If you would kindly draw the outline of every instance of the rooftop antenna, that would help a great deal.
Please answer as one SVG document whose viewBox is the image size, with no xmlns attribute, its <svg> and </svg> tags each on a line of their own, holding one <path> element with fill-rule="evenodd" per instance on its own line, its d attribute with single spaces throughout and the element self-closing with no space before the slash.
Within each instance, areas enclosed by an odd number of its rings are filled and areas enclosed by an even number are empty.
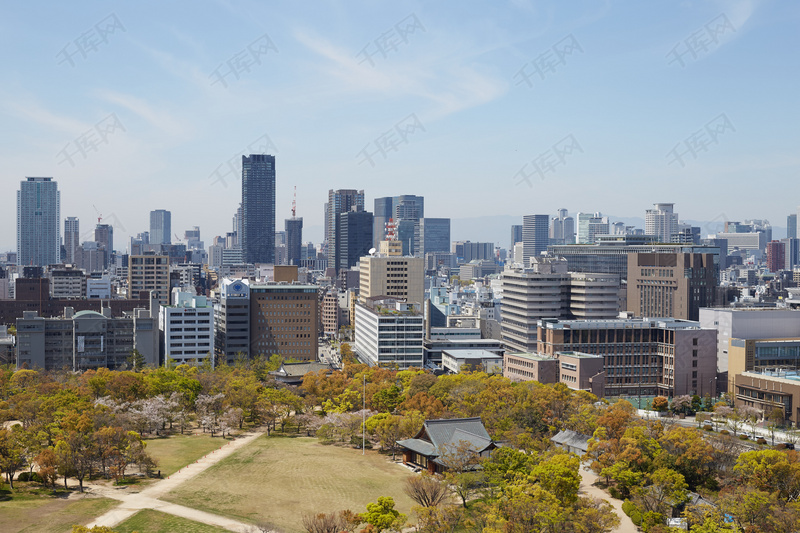
<svg viewBox="0 0 800 533">
<path fill-rule="evenodd" d="M 292 217 L 295 218 L 296 216 L 296 184 L 294 187 L 294 194 L 292 204 Z"/>
</svg>

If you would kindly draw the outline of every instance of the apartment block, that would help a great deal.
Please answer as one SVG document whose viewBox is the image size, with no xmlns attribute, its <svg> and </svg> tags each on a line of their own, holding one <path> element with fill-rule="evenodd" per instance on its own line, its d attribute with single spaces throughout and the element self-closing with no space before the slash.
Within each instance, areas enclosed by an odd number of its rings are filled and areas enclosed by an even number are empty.
<svg viewBox="0 0 800 533">
<path fill-rule="evenodd" d="M 146 253 L 142 255 L 133 255 L 129 257 L 128 284 L 128 292 L 129 298 L 137 295 L 142 291 L 150 291 L 157 299 L 161 305 L 168 305 L 170 294 L 169 257 L 165 255 L 157 255 L 153 253 Z"/>
<path fill-rule="evenodd" d="M 214 335 L 214 311 L 213 307 L 206 297 L 174 290 L 172 294 L 173 304 L 169 306 L 160 306 L 159 328 L 163 338 L 163 357 L 165 363 L 186 364 L 199 364 L 206 360 L 210 360 L 213 367 Z"/>
</svg>

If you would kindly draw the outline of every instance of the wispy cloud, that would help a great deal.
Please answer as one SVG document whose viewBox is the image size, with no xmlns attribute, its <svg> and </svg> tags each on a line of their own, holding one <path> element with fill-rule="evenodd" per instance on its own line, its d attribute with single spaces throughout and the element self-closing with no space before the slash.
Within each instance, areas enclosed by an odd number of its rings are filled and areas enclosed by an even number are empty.
<svg viewBox="0 0 800 533">
<path fill-rule="evenodd" d="M 112 91 L 102 90 L 98 92 L 99 98 L 127 109 L 147 122 L 157 129 L 171 136 L 180 136 L 186 134 L 189 128 L 178 119 L 163 109 L 155 109 L 151 104 L 140 98 L 125 94 Z"/>
</svg>

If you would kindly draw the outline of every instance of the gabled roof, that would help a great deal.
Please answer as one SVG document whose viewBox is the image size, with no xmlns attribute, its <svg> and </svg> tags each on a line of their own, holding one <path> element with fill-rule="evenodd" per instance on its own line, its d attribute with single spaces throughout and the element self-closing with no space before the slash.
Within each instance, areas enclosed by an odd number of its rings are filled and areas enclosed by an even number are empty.
<svg viewBox="0 0 800 533">
<path fill-rule="evenodd" d="M 278 371 L 272 373 L 277 376 L 294 377 L 302 377 L 309 372 L 317 372 L 321 370 L 331 370 L 332 368 L 330 364 L 308 361 L 310 362 L 288 363 L 283 363 Z"/>
<path fill-rule="evenodd" d="M 448 419 L 428 420 L 424 422 L 423 427 L 414 438 L 396 442 L 401 446 L 428 457 L 438 457 L 448 451 L 454 452 L 462 442 L 467 442 L 478 454 L 495 445 L 480 419 L 476 418 Z"/>
<path fill-rule="evenodd" d="M 584 452 L 588 451 L 588 440 L 592 438 L 589 435 L 581 434 L 571 430 L 562 430 L 550 439 L 553 443 L 578 449 Z"/>
</svg>

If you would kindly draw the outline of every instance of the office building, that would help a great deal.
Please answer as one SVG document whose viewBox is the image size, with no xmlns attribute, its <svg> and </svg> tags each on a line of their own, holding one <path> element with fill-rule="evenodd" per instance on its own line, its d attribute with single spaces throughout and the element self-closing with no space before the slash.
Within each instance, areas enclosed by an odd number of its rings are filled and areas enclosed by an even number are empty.
<svg viewBox="0 0 800 533">
<path fill-rule="evenodd" d="M 74 264 L 75 260 L 75 254 L 80 243 L 79 220 L 77 217 L 66 217 L 64 225 L 64 245 L 66 252 L 64 260 L 67 264 Z"/>
<path fill-rule="evenodd" d="M 391 219 L 396 223 L 400 220 L 408 220 L 412 227 L 417 226 L 420 219 L 424 218 L 424 197 L 413 195 L 400 195 L 402 196 L 376 198 L 374 201 L 374 208 L 373 247 L 378 248 L 381 240 L 388 240 L 387 225 Z M 406 255 L 413 254 L 417 251 L 413 249 L 405 251 Z"/>
<path fill-rule="evenodd" d="M 250 285 L 250 356 L 264 355 L 268 358 L 271 354 L 278 354 L 287 359 L 291 358 L 316 362 L 320 319 L 319 315 L 318 286 L 312 285 L 277 283 Z"/>
<path fill-rule="evenodd" d="M 522 241 L 522 231 L 523 225 L 511 225 L 511 238 L 509 248 L 509 250 L 513 250 L 515 244 Z"/>
<path fill-rule="evenodd" d="M 503 375 L 513 381 L 535 381 L 547 384 L 562 383 L 572 390 L 583 390 L 594 394 L 600 398 L 605 397 L 605 379 L 604 360 L 603 356 L 577 352 L 558 352 L 553 356 L 529 353 L 505 353 L 503 367 Z"/>
<path fill-rule="evenodd" d="M 553 258 L 534 258 L 531 267 L 519 269 L 507 269 L 502 274 L 501 323 L 502 339 L 510 351 L 521 352 L 535 352 L 537 348 L 537 320 L 544 318 L 573 318 L 580 319 L 617 317 L 619 310 L 619 299 L 620 281 L 618 277 L 610 274 L 568 273 L 566 260 Z"/>
<path fill-rule="evenodd" d="M 328 266 L 335 268 L 337 273 L 341 270 L 348 270 L 352 267 L 357 265 L 361 257 L 368 255 L 372 245 L 373 217 L 372 213 L 364 211 L 347 211 L 336 214 L 337 224 L 334 242 L 335 262 Z"/>
<path fill-rule="evenodd" d="M 678 221 L 678 214 L 673 212 L 674 207 L 674 203 L 656 203 L 653 209 L 646 210 L 645 219 L 645 234 L 650 235 L 655 235 L 659 243 L 669 243 L 673 234 L 677 233 Z"/>
<path fill-rule="evenodd" d="M 568 211 L 565 209 L 558 209 L 558 216 L 553 218 L 551 221 L 550 232 L 550 244 L 574 244 L 575 240 L 575 223 L 573 218 L 568 215 Z"/>
<path fill-rule="evenodd" d="M 359 265 L 360 276 L 359 291 L 359 298 L 363 304 L 368 298 L 381 297 L 388 297 L 421 305 L 424 301 L 424 258 L 420 257 L 375 255 L 361 257 Z"/>
<path fill-rule="evenodd" d="M 303 218 L 294 216 L 285 220 L 285 226 L 287 253 L 287 265 L 300 265 L 302 258 L 301 248 L 302 244 L 302 240 Z"/>
<path fill-rule="evenodd" d="M 419 255 L 436 252 L 448 252 L 450 249 L 450 234 L 451 222 L 449 218 L 421 218 L 419 221 L 419 237 Z"/>
<path fill-rule="evenodd" d="M 467 263 L 473 260 L 494 260 L 495 256 L 494 243 L 488 242 L 454 241 L 451 246 L 451 251 L 455 256 L 457 263 Z"/>
<path fill-rule="evenodd" d="M 800 264 L 800 240 L 795 238 L 787 238 L 780 241 L 784 247 L 784 261 L 783 270 L 793 270 L 796 265 Z"/>
<path fill-rule="evenodd" d="M 150 221 L 149 244 L 171 244 L 171 212 L 163 209 L 159 209 L 150 212 Z"/>
<path fill-rule="evenodd" d="M 797 225 L 797 214 L 791 214 L 787 216 L 787 238 L 794 239 L 798 238 Z"/>
<path fill-rule="evenodd" d="M 603 233 L 598 232 L 598 227 L 594 226 L 593 232 L 591 229 L 592 224 L 600 224 L 607 223 L 608 219 L 603 217 L 600 212 L 592 213 L 579 212 L 577 215 L 577 244 L 594 244 L 596 235 Z"/>
<path fill-rule="evenodd" d="M 723 373 L 728 372 L 729 358 L 729 343 L 732 338 L 757 340 L 764 339 L 793 338 L 800 338 L 800 310 L 767 308 L 702 308 L 699 312 L 699 320 L 702 328 L 715 328 L 719 333 L 717 350 L 718 372 Z"/>
<path fill-rule="evenodd" d="M 525 267 L 529 264 L 530 258 L 541 256 L 542 252 L 546 252 L 549 242 L 549 215 L 525 215 L 523 218 L 523 263 Z"/>
<path fill-rule="evenodd" d="M 207 360 L 213 365 L 214 340 L 215 332 L 213 307 L 206 297 L 174 289 L 172 293 L 172 305 L 160 306 L 159 323 L 159 328 L 163 338 L 163 350 L 164 364 L 199 364 Z"/>
<path fill-rule="evenodd" d="M 223 363 L 232 364 L 240 357 L 245 359 L 250 357 L 250 288 L 248 279 L 226 279 L 221 280 L 219 300 L 214 307 L 215 342 L 214 346 L 215 360 L 217 364 Z"/>
<path fill-rule="evenodd" d="M 17 193 L 17 264 L 23 266 L 44 266 L 61 263 L 60 206 L 60 192 L 55 181 L 50 177 L 27 177 L 20 185 L 20 189 Z"/>
<path fill-rule="evenodd" d="M 418 304 L 406 302 L 383 296 L 376 298 L 367 298 L 355 304 L 355 354 L 363 362 L 369 365 L 403 370 L 414 367 L 423 368 L 423 352 L 424 320 Z"/>
<path fill-rule="evenodd" d="M 611 273 L 619 275 L 623 279 L 628 279 L 628 256 L 640 253 L 663 253 L 668 254 L 685 253 L 694 254 L 699 253 L 704 254 L 709 253 L 721 258 L 719 246 L 698 246 L 674 244 L 655 244 L 655 236 L 639 235 L 609 235 L 597 237 L 597 242 L 592 245 L 556 245 L 548 247 L 549 255 L 561 257 L 567 260 L 569 272 L 588 272 Z"/>
<path fill-rule="evenodd" d="M 325 208 L 325 234 L 326 256 L 328 261 L 328 265 L 335 268 L 336 262 L 336 247 L 337 215 L 345 212 L 354 211 L 361 212 L 365 211 L 365 207 L 364 190 L 359 190 L 342 189 L 338 190 L 329 190 L 328 197 L 328 201 Z"/>
<path fill-rule="evenodd" d="M 559 352 L 580 352 L 604 357 L 605 396 L 667 396 L 716 394 L 716 352 L 717 330 L 703 327 L 698 322 L 664 318 L 660 319 L 569 320 L 541 319 L 538 324 L 538 353 L 552 357 Z"/>
<path fill-rule="evenodd" d="M 56 299 L 79 299 L 86 296 L 86 276 L 83 270 L 76 268 L 72 265 L 52 268 L 48 274 L 50 281 L 50 297 Z"/>
<path fill-rule="evenodd" d="M 745 406 L 754 408 L 763 413 L 765 418 L 769 417 L 776 408 L 782 412 L 785 426 L 797 428 L 800 423 L 800 373 L 796 370 L 777 367 L 743 372 L 735 376 L 735 388 L 730 393 L 733 398 L 735 408 Z"/>
<path fill-rule="evenodd" d="M 276 178 L 275 157 L 271 155 L 259 154 L 254 154 L 249 156 L 242 156 L 242 215 L 240 240 L 245 262 L 250 263 L 274 263 L 275 247 L 275 232 Z"/>
<path fill-rule="evenodd" d="M 138 297 L 140 291 L 150 291 L 161 305 L 169 305 L 170 291 L 169 257 L 165 255 L 157 255 L 153 253 L 144 253 L 146 254 L 129 256 L 128 279 L 128 298 Z"/>
<path fill-rule="evenodd" d="M 750 252 L 755 251 L 763 251 L 768 241 L 765 232 L 724 232 L 715 234 L 717 239 L 725 239 L 728 244 L 728 248 L 729 252 L 736 248 Z"/>
<path fill-rule="evenodd" d="M 785 268 L 786 259 L 785 255 L 785 244 L 782 242 L 773 240 L 768 243 L 766 248 L 767 256 L 766 262 L 768 271 L 773 272 L 777 272 Z"/>
<path fill-rule="evenodd" d="M 130 353 L 135 349 L 143 355 L 147 366 L 159 366 L 159 343 L 157 305 L 156 301 L 151 301 L 151 309 L 135 309 L 132 315 L 114 317 L 110 308 L 103 308 L 101 312 L 84 310 L 76 313 L 72 307 L 65 307 L 61 318 L 43 318 L 34 311 L 26 311 L 16 322 L 18 337 L 17 366 L 37 369 L 52 370 L 68 369 L 76 372 L 90 369 L 107 368 L 114 370 L 123 370 L 129 368 Z"/>
<path fill-rule="evenodd" d="M 672 253 L 639 253 L 628 255 L 628 292 L 627 297 L 628 311 L 639 317 L 670 317 L 686 320 L 699 320 L 699 308 L 714 306 L 719 278 L 717 261 L 719 256 L 711 253 Z"/>
<path fill-rule="evenodd" d="M 106 224 L 97 224 L 94 235 L 94 241 L 99 245 L 97 246 L 105 250 L 103 267 L 107 269 L 113 253 L 113 226 Z"/>
<path fill-rule="evenodd" d="M 75 267 L 82 269 L 88 273 L 103 272 L 108 262 L 107 253 L 105 248 L 100 246 L 97 242 L 91 241 L 86 241 L 77 248 L 75 255 Z"/>
</svg>

